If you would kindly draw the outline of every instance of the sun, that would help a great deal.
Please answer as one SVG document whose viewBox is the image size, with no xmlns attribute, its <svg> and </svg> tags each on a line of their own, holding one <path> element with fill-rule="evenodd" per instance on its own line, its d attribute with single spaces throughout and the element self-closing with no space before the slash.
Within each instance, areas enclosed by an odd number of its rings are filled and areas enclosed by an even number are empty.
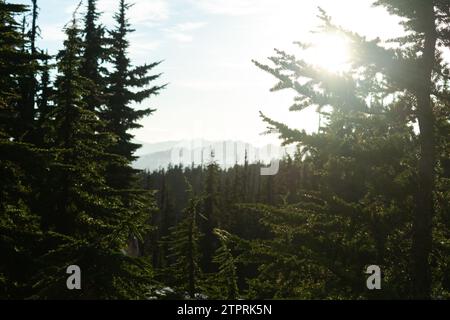
<svg viewBox="0 0 450 320">
<path fill-rule="evenodd" d="M 312 39 L 310 47 L 305 51 L 305 60 L 313 65 L 333 73 L 339 73 L 347 71 L 350 67 L 351 55 L 348 40 L 344 37 L 337 34 L 323 33 L 316 33 Z"/>
</svg>

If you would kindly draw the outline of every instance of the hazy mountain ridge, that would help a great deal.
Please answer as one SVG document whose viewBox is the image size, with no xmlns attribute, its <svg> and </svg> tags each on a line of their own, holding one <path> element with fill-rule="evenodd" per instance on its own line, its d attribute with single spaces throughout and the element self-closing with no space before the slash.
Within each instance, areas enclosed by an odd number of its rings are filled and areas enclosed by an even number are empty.
<svg viewBox="0 0 450 320">
<path fill-rule="evenodd" d="M 144 170 L 155 170 L 163 168 L 167 168 L 169 164 L 176 165 L 181 164 L 185 166 L 206 164 L 214 160 L 223 168 L 232 167 L 235 163 L 243 164 L 247 153 L 248 163 L 253 163 L 257 162 L 268 163 L 273 159 L 279 159 L 288 154 L 293 155 L 297 147 L 293 146 L 282 147 L 271 144 L 265 145 L 261 147 L 257 147 L 249 143 L 241 141 L 224 140 L 220 141 L 211 141 L 199 139 L 195 140 L 171 141 L 155 143 L 146 143 L 138 142 L 143 145 L 136 155 L 140 157 L 133 164 L 133 168 Z"/>
</svg>

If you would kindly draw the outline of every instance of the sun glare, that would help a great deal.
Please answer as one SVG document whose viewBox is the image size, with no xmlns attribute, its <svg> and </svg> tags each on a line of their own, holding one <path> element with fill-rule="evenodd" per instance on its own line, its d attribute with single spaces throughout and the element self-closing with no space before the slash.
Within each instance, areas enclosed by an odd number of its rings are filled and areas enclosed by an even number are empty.
<svg viewBox="0 0 450 320">
<path fill-rule="evenodd" d="M 306 61 L 314 65 L 324 69 L 330 72 L 337 73 L 343 72 L 349 69 L 350 59 L 350 52 L 348 42 L 344 37 L 334 34 L 328 34 L 325 33 L 321 34 L 315 34 L 313 38 L 311 47 L 306 52 Z"/>
</svg>

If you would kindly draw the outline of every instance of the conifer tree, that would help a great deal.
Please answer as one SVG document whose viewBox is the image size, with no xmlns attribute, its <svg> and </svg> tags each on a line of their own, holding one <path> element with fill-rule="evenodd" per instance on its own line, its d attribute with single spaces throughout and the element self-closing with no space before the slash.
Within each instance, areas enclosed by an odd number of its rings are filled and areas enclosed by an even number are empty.
<svg viewBox="0 0 450 320">
<path fill-rule="evenodd" d="M 38 9 L 37 0 L 32 0 L 32 23 L 30 33 L 30 44 L 31 42 L 30 48 L 31 54 L 34 56 L 37 52 L 36 43 L 36 39 L 38 35 L 37 19 L 38 17 Z"/>
<path fill-rule="evenodd" d="M 231 300 L 237 299 L 239 295 L 239 290 L 237 284 L 237 271 L 236 260 L 231 251 L 231 236 L 228 232 L 215 228 L 214 233 L 218 238 L 220 242 L 220 245 L 213 258 L 214 263 L 218 264 L 218 270 L 217 275 L 214 279 L 215 284 L 220 292 L 220 297 Z"/>
<path fill-rule="evenodd" d="M 345 112 L 336 111 L 329 117 L 327 126 L 322 133 L 310 136 L 298 131 L 290 133 L 298 137 L 303 136 L 302 143 L 311 152 L 303 161 L 312 165 L 310 180 L 314 182 L 311 187 L 300 189 L 298 200 L 293 203 L 285 203 L 276 207 L 262 206 L 252 209 L 264 213 L 263 224 L 270 228 L 275 236 L 266 242 L 255 241 L 253 252 L 258 252 L 258 259 L 264 258 L 258 278 L 252 281 L 252 291 L 260 298 L 274 295 L 279 298 L 312 298 L 316 297 L 355 298 L 363 296 L 367 298 L 398 298 L 408 295 L 408 280 L 403 272 L 397 271 L 408 267 L 408 260 L 404 253 L 410 241 L 407 237 L 410 231 L 408 218 L 411 202 L 408 193 L 413 189 L 412 168 L 414 160 L 410 151 L 416 147 L 411 139 L 412 130 L 403 122 L 398 122 L 395 110 L 386 109 L 383 116 L 350 115 Z M 377 261 L 386 276 L 383 280 L 383 292 L 369 292 L 358 270 L 362 270 L 372 261 Z"/>
<path fill-rule="evenodd" d="M 119 10 L 115 17 L 116 26 L 110 33 L 109 45 L 110 49 L 109 59 L 113 69 L 109 74 L 107 78 L 107 88 L 106 92 L 108 97 L 105 107 L 101 114 L 102 119 L 107 123 L 107 131 L 116 135 L 116 142 L 107 150 L 111 153 L 119 155 L 127 159 L 130 163 L 137 158 L 133 154 L 141 145 L 132 142 L 133 135 L 128 131 L 142 127 L 138 122 L 141 118 L 149 115 L 155 110 L 150 108 L 140 109 L 134 109 L 133 103 L 140 103 L 151 96 L 159 93 L 165 86 L 151 85 L 153 81 L 159 78 L 161 74 L 149 75 L 150 71 L 161 63 L 159 62 L 138 66 L 132 66 L 128 54 L 129 42 L 127 38 L 130 32 L 135 31 L 130 26 L 126 15 L 130 5 L 125 2 L 125 0 L 120 0 L 119 5 Z M 118 167 L 112 166 L 109 169 L 108 180 L 109 185 L 117 189 L 127 189 L 131 187 L 133 181 L 132 177 L 135 172 L 130 166 L 124 166 Z"/>
<path fill-rule="evenodd" d="M 274 75 L 279 81 L 274 90 L 291 88 L 299 94 L 290 110 L 297 111 L 315 104 L 320 110 L 324 106 L 329 105 L 345 114 L 360 113 L 370 117 L 386 113 L 386 108 L 381 102 L 387 97 L 394 101 L 393 105 L 401 107 L 407 116 L 403 121 L 417 120 L 420 130 L 417 147 L 418 157 L 414 172 L 417 190 L 410 190 L 409 195 L 414 197 L 414 207 L 411 254 L 411 267 L 409 271 L 413 287 L 409 295 L 415 298 L 429 298 L 431 293 L 430 255 L 432 247 L 432 221 L 434 209 L 434 202 L 433 198 L 436 160 L 435 117 L 434 104 L 445 95 L 445 87 L 439 86 L 448 78 L 442 71 L 446 69 L 442 61 L 442 51 L 436 44 L 445 43 L 445 30 L 448 30 L 448 20 L 438 20 L 438 16 L 446 16 L 446 6 L 438 1 L 415 1 L 379 0 L 374 5 L 384 6 L 392 13 L 404 19 L 403 25 L 409 34 L 405 37 L 393 40 L 400 46 L 397 50 L 384 48 L 379 40 L 369 41 L 365 38 L 334 25 L 326 14 L 322 14 L 325 31 L 344 34 L 351 42 L 355 56 L 351 70 L 364 70 L 363 76 L 353 76 L 346 74 L 331 74 L 281 51 L 277 51 L 277 57 L 270 58 L 276 67 L 271 67 L 257 63 L 258 66 Z M 280 131 L 285 143 L 300 142 L 307 145 L 310 138 L 307 134 L 289 128 L 283 124 L 264 117 L 271 127 Z M 382 81 L 376 81 L 376 74 L 382 75 Z M 308 79 L 307 83 L 299 83 L 299 78 Z M 348 186 L 353 190 L 360 191 L 353 186 Z M 410 139 L 415 139 L 413 134 Z"/>
<path fill-rule="evenodd" d="M 54 90 L 52 82 L 50 78 L 50 73 L 53 67 L 53 66 L 49 64 L 49 59 L 45 59 L 44 63 L 41 67 L 41 72 L 40 81 L 37 88 L 38 93 L 36 98 L 37 112 L 37 131 L 39 132 L 34 133 L 37 135 L 36 139 L 41 145 L 43 142 L 45 129 L 44 124 L 50 113 L 52 109 L 52 98 L 54 94 Z M 48 56 L 48 52 L 44 55 Z"/>
<path fill-rule="evenodd" d="M 187 292 L 190 299 L 195 299 L 196 295 L 200 291 L 202 279 L 202 272 L 200 265 L 201 254 L 199 249 L 199 245 L 202 235 L 199 230 L 198 223 L 201 198 L 193 194 L 192 187 L 188 183 L 188 189 L 189 199 L 188 204 L 184 212 L 184 217 L 172 230 L 166 241 L 168 245 L 169 251 L 168 260 L 172 261 L 171 265 L 167 268 L 164 274 L 166 279 L 173 279 L 173 284 L 180 292 Z"/>
<path fill-rule="evenodd" d="M 50 246 L 47 253 L 40 257 L 41 270 L 35 277 L 36 298 L 82 298 L 86 299 L 129 298 L 143 298 L 151 277 L 151 267 L 142 259 L 130 257 L 123 252 L 130 234 L 139 235 L 148 218 L 143 209 L 137 210 L 136 206 L 126 207 L 113 189 L 107 186 L 105 179 L 106 164 L 113 161 L 125 161 L 116 156 L 108 155 L 105 150 L 111 142 L 110 135 L 96 131 L 103 125 L 93 111 L 89 111 L 84 101 L 85 86 L 90 82 L 80 75 L 82 42 L 75 18 L 66 29 L 67 38 L 64 43 L 64 48 L 58 55 L 58 76 L 55 83 L 56 89 L 55 107 L 49 120 L 53 129 L 47 137 L 47 142 L 57 153 L 55 161 L 51 167 L 47 182 L 49 187 L 44 198 L 47 207 L 42 217 L 46 232 L 46 243 Z M 65 271 L 69 265 L 78 265 L 83 273 L 83 291 L 77 292 L 67 290 L 65 283 L 66 276 Z"/>
<path fill-rule="evenodd" d="M 445 68 L 441 59 L 442 51 L 437 45 L 448 39 L 445 35 L 445 30 L 449 29 L 449 20 L 438 21 L 438 16 L 448 16 L 448 6 L 439 1 L 417 1 L 407 2 L 395 0 L 378 0 L 375 5 L 386 7 L 390 13 L 405 19 L 404 26 L 409 35 L 397 40 L 401 46 L 401 51 L 396 54 L 389 50 L 383 50 L 375 43 L 369 43 L 362 39 L 358 39 L 359 48 L 364 52 L 360 62 L 362 65 L 373 64 L 384 73 L 391 85 L 399 92 L 406 90 L 405 96 L 411 96 L 416 100 L 410 109 L 420 128 L 419 141 L 419 154 L 417 168 L 417 181 L 418 187 L 414 194 L 415 201 L 413 223 L 413 241 L 411 251 L 412 265 L 413 297 L 419 299 L 430 298 L 432 281 L 429 260 L 432 248 L 432 220 L 435 212 L 433 194 L 435 190 L 436 142 L 435 132 L 436 128 L 436 117 L 434 109 L 435 102 L 433 96 L 440 95 L 438 82 L 443 80 L 441 71 Z"/>
<path fill-rule="evenodd" d="M 212 258 L 217 247 L 218 247 L 217 238 L 214 234 L 214 228 L 220 224 L 221 215 L 218 206 L 219 203 L 217 190 L 219 181 L 218 180 L 219 167 L 215 161 L 213 160 L 206 168 L 205 189 L 204 206 L 202 218 L 199 222 L 200 231 L 202 232 L 203 238 L 200 246 L 202 254 L 202 270 L 207 273 L 213 272 L 214 268 L 212 264 Z M 212 157 L 214 160 L 214 155 L 212 153 Z"/>
<path fill-rule="evenodd" d="M 154 262 L 154 266 L 158 268 L 164 268 L 167 264 L 166 257 L 168 250 L 166 242 L 160 240 L 165 238 L 169 235 L 169 231 L 171 224 L 175 219 L 174 211 L 174 207 L 172 203 L 171 195 L 169 191 L 169 187 L 167 181 L 165 172 L 163 169 L 162 174 L 162 182 L 160 192 L 160 210 L 155 214 L 154 218 L 154 224 L 157 229 L 154 233 L 155 242 L 153 240 Z"/>
<path fill-rule="evenodd" d="M 417 299 L 430 298 L 432 283 L 430 256 L 433 246 L 433 219 L 435 211 L 435 188 L 437 159 L 436 116 L 436 105 L 442 100 L 445 104 L 448 88 L 439 84 L 448 81 L 448 69 L 443 60 L 443 47 L 448 45 L 448 31 L 449 27 L 448 12 L 448 5 L 440 1 L 413 1 L 409 2 L 394 0 L 375 1 L 375 5 L 384 7 L 391 13 L 405 20 L 402 24 L 408 35 L 393 40 L 399 44 L 399 50 L 385 49 L 376 41 L 370 42 L 363 38 L 349 33 L 354 43 L 355 49 L 362 53 L 354 66 L 363 66 L 372 65 L 383 74 L 387 82 L 394 92 L 398 93 L 398 100 L 410 102 L 405 112 L 412 120 L 417 122 L 419 128 L 418 141 L 418 159 L 416 170 L 417 188 L 414 192 L 414 206 L 411 257 L 411 277 L 413 284 L 413 291 L 412 296 Z M 330 28 L 337 29 L 330 23 Z"/>
<path fill-rule="evenodd" d="M 28 72 L 22 74 L 19 80 L 21 90 L 20 93 L 20 99 L 18 104 L 19 112 L 21 119 L 18 133 L 21 135 L 21 139 L 24 141 L 35 143 L 36 139 L 35 131 L 37 127 L 35 122 L 36 118 L 36 106 L 35 106 L 38 83 L 36 76 L 39 70 L 39 60 L 43 60 L 48 58 L 37 50 L 36 41 L 39 34 L 37 25 L 38 9 L 37 0 L 32 0 L 31 23 L 31 29 L 27 32 L 27 21 L 24 15 L 23 20 L 22 31 L 24 40 L 22 48 L 23 52 L 29 54 L 28 67 Z"/>
<path fill-rule="evenodd" d="M 2 0 L 0 4 L 0 27 L 1 31 L 0 56 L 0 249 L 2 256 L 0 263 L 0 277 L 1 281 L 0 297 L 4 299 L 19 299 L 31 295 L 31 275 L 35 272 L 36 258 L 35 251 L 42 235 L 40 228 L 39 216 L 29 208 L 33 196 L 32 181 L 37 175 L 33 172 L 42 165 L 42 152 L 29 143 L 19 141 L 18 133 L 21 96 L 20 80 L 31 71 L 29 63 L 32 57 L 21 49 L 27 41 L 22 34 L 18 16 L 26 12 L 26 6 L 17 4 L 9 4 Z"/>
<path fill-rule="evenodd" d="M 84 38 L 82 59 L 80 73 L 83 77 L 91 81 L 90 87 L 89 85 L 84 99 L 87 106 L 91 111 L 99 112 L 101 107 L 106 101 L 105 95 L 106 83 L 105 76 L 106 70 L 102 63 L 107 58 L 106 41 L 104 34 L 104 28 L 98 22 L 100 15 L 97 10 L 97 0 L 87 0 L 87 11 L 84 20 L 84 27 L 83 32 Z"/>
</svg>

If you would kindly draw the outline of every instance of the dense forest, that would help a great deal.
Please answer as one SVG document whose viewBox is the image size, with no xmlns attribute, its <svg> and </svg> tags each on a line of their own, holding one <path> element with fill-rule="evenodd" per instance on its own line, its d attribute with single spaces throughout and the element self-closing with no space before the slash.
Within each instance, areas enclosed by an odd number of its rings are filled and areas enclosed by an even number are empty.
<svg viewBox="0 0 450 320">
<path fill-rule="evenodd" d="M 278 135 L 285 145 L 295 145 L 297 152 L 282 159 L 276 175 L 261 175 L 264 164 L 246 162 L 222 169 L 214 159 L 213 150 L 208 163 L 186 167 L 175 164 L 157 171 L 140 171 L 132 168 L 139 147 L 130 131 L 139 128 L 141 119 L 155 112 L 151 96 L 163 94 L 165 86 L 154 69 L 161 61 L 135 66 L 129 57 L 129 35 L 134 31 L 126 16 L 131 4 L 118 0 L 113 29 L 102 26 L 96 0 L 85 1 L 86 13 L 81 16 L 77 8 L 65 28 L 64 48 L 54 57 L 38 46 L 39 9 L 37 0 L 27 6 L 0 1 L 0 299 L 450 299 L 450 71 L 447 60 L 450 47 L 450 2 L 446 0 L 378 0 L 374 4 L 401 18 L 406 35 L 390 41 L 387 47 L 380 39 L 370 40 L 334 24 L 332 18 L 320 10 L 322 32 L 343 34 L 351 44 L 353 58 L 350 70 L 335 74 L 278 49 L 268 62 L 254 61 L 256 66 L 272 75 L 276 83 L 272 90 L 291 90 L 297 95 L 289 111 L 316 108 L 322 119 L 318 131 L 310 134 L 260 114 L 269 134 Z M 366 268 L 371 265 L 379 265 L 382 275 L 382 290 L 368 290 Z M 67 289 L 67 267 L 73 265 L 81 267 L 82 290 Z M 306 49 L 309 44 L 298 42 L 299 49 Z"/>
</svg>

